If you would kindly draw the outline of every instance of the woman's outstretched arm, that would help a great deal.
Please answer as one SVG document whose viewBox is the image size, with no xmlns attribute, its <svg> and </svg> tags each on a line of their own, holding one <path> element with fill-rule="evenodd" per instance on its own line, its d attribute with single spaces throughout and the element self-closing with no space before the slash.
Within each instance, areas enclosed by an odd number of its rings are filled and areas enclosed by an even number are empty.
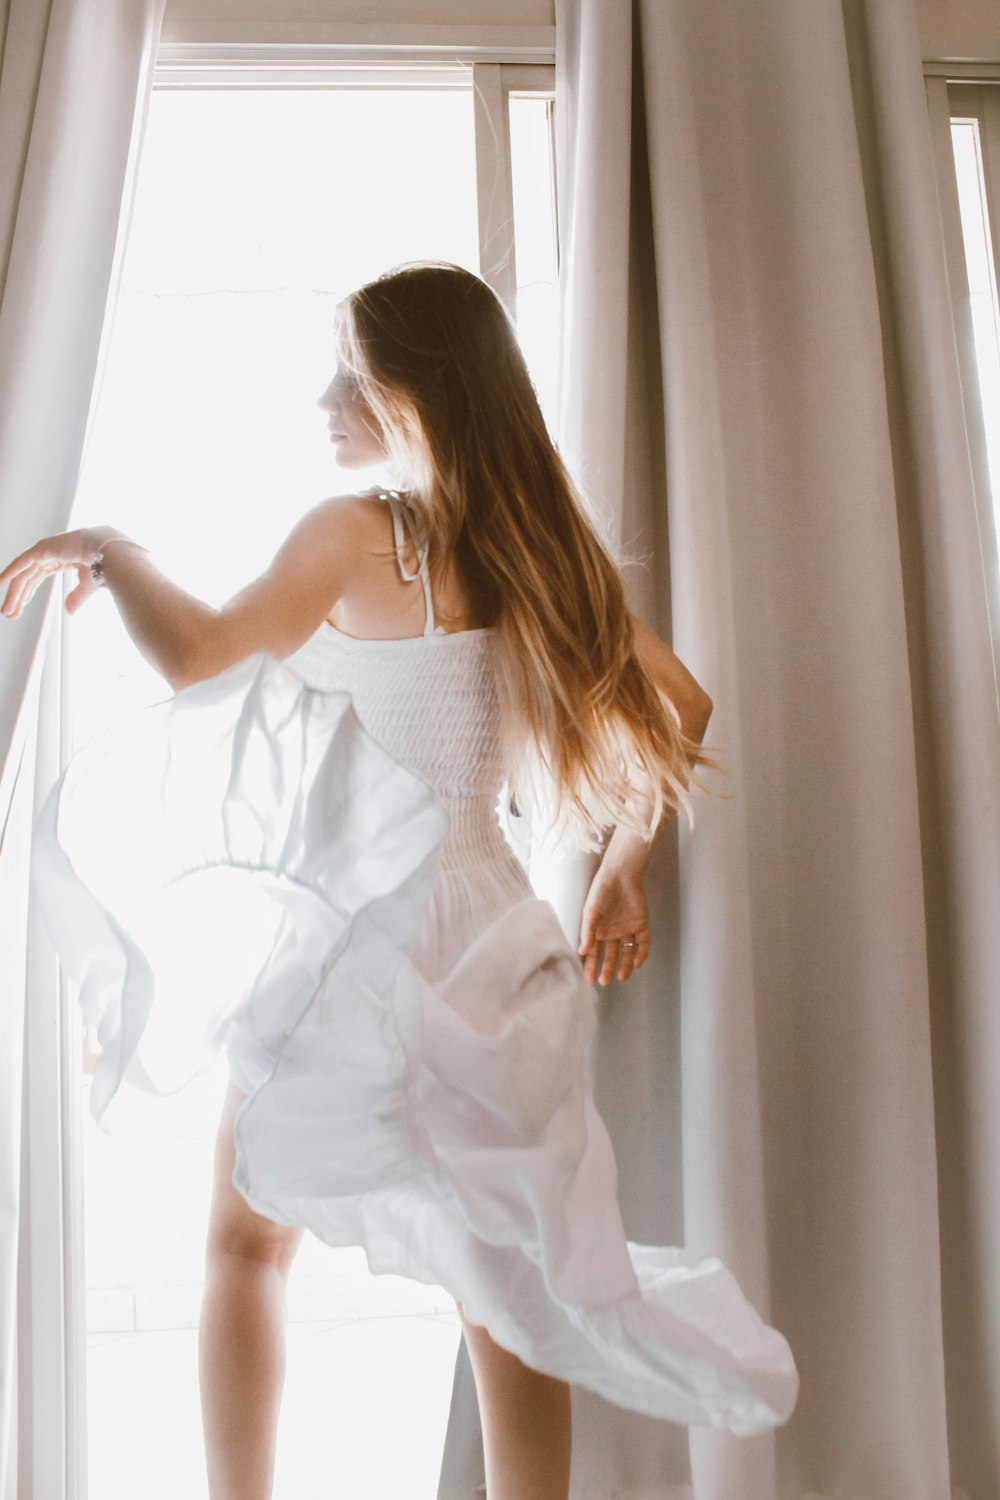
<svg viewBox="0 0 1000 1500">
<path fill-rule="evenodd" d="M 65 602 L 72 614 L 100 587 L 91 577 L 90 565 L 107 547 L 101 570 L 128 632 L 141 653 L 175 690 L 215 675 L 254 652 L 264 650 L 285 658 L 313 634 L 343 592 L 357 541 L 360 509 L 347 498 L 322 502 L 296 525 L 265 572 L 218 609 L 185 592 L 164 575 L 141 547 L 127 544 L 122 533 L 109 526 L 85 528 L 39 541 L 0 572 L 0 587 L 8 585 L 0 613 L 15 619 L 50 573 L 75 567 L 80 581 Z"/>
</svg>

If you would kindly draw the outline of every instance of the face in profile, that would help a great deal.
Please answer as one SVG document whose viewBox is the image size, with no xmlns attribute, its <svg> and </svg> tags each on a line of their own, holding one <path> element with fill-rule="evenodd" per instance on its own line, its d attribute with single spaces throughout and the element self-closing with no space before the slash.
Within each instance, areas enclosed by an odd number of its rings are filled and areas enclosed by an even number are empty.
<svg viewBox="0 0 1000 1500">
<path fill-rule="evenodd" d="M 387 450 L 379 424 L 356 384 L 349 375 L 338 371 L 317 403 L 328 415 L 328 428 L 331 442 L 334 446 L 338 465 L 345 468 L 365 468 L 381 463 L 387 457 Z"/>
</svg>

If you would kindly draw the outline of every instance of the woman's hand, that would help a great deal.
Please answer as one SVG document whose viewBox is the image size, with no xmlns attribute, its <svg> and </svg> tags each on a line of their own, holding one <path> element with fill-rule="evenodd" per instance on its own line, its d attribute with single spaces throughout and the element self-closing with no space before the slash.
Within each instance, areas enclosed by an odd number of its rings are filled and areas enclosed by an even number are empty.
<svg viewBox="0 0 1000 1500">
<path fill-rule="evenodd" d="M 588 982 L 606 985 L 616 978 L 622 983 L 644 963 L 650 948 L 649 920 L 644 880 L 648 857 L 617 859 L 609 846 L 594 877 L 584 906 L 578 950 Z"/>
<path fill-rule="evenodd" d="M 63 569 L 76 568 L 79 582 L 66 598 L 66 609 L 71 615 L 101 586 L 91 577 L 90 564 L 100 555 L 103 545 L 113 536 L 122 535 L 111 526 L 80 529 L 41 540 L 11 561 L 0 574 L 0 588 L 7 582 L 7 593 L 0 607 L 0 614 L 12 619 L 18 617 L 47 577 Z"/>
</svg>

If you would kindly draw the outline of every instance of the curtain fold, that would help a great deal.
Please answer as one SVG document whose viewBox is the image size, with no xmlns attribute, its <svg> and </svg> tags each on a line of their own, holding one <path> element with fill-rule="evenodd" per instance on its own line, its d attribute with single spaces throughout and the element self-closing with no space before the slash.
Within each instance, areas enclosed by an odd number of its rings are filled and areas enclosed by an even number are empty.
<svg viewBox="0 0 1000 1500">
<path fill-rule="evenodd" d="M 874 11 L 862 17 L 872 64 L 863 74 L 870 84 L 871 120 L 864 170 L 883 320 L 908 632 L 921 822 L 938 1164 L 946 1396 L 953 1486 L 972 1498 L 1000 1493 L 1000 1018 L 1000 929 L 995 918 L 1000 879 L 1000 692 L 1000 571 L 988 495 L 978 494 L 976 480 L 987 480 L 984 435 L 977 422 L 966 432 L 962 410 L 960 339 L 940 262 L 940 246 L 919 229 L 954 188 L 954 179 L 936 187 L 925 160 L 931 154 L 923 82 L 901 67 L 895 16 Z M 911 118 L 923 149 L 915 154 L 903 128 Z M 969 318 L 967 282 L 958 316 Z"/>
<path fill-rule="evenodd" d="M 67 527 L 120 262 L 162 15 L 162 0 L 7 0 L 0 11 L 0 547 L 5 563 L 38 537 Z M 17 1328 L 18 1239 L 21 1202 L 21 1076 L 27 953 L 31 923 L 27 887 L 31 816 L 36 798 L 36 721 L 46 630 L 56 620 L 62 595 L 38 601 L 18 622 L 0 621 L 0 948 L 3 958 L 0 1016 L 3 1081 L 0 1112 L 0 1493 L 13 1497 L 20 1466 L 22 1491 L 34 1483 L 31 1451 L 36 1439 L 21 1403 L 21 1455 L 16 1454 L 18 1359 L 30 1375 L 34 1331 Z M 74 1461 L 51 1432 L 46 1475 L 58 1473 L 61 1487 Z M 31 1267 L 21 1266 L 22 1301 L 48 1294 L 31 1283 Z M 57 997 L 46 995 L 56 1025 Z M 51 1078 L 51 1091 L 57 1100 L 59 1079 Z M 36 1413 L 51 1422 L 52 1410 Z"/>
<path fill-rule="evenodd" d="M 111 292 L 127 225 L 127 188 L 132 185 L 164 0 L 108 0 L 97 6 L 82 0 L 9 0 L 4 10 L 0 77 L 0 285 L 0 554 L 7 560 L 41 535 L 64 529 L 75 488 Z M 28 680 L 38 653 L 43 610 L 40 605 L 13 628 L 4 621 L 4 650 L 0 655 L 0 815 L 4 814 L 25 725 L 19 719 Z"/>
<path fill-rule="evenodd" d="M 998 1164 L 1000 932 L 992 911 L 1000 884 L 1000 743 L 993 653 L 997 627 L 994 539 L 981 536 L 949 301 L 913 0 L 762 0 L 751 8 L 723 0 L 558 0 L 557 74 L 564 325 L 562 444 L 596 510 L 638 565 L 625 568 L 634 609 L 668 639 L 716 701 L 708 734 L 728 772 L 658 858 L 653 890 L 654 954 L 637 983 L 605 993 L 594 1059 L 597 1099 L 622 1165 L 621 1198 L 629 1237 L 679 1240 L 726 1260 L 764 1317 L 789 1337 L 803 1380 L 798 1408 L 785 1429 L 751 1440 L 649 1422 L 574 1393 L 574 1500 L 842 1500 L 988 1500 L 1000 1491 L 1000 1168 Z M 478 1433 L 460 1398 L 470 1377 L 460 1363 L 440 1500 L 471 1500 L 478 1492 Z"/>
</svg>

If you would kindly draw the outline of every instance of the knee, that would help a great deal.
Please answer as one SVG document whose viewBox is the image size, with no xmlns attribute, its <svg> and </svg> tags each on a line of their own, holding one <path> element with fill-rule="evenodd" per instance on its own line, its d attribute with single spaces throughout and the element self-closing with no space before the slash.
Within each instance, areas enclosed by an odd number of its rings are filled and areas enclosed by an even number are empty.
<svg viewBox="0 0 1000 1500">
<path fill-rule="evenodd" d="M 230 1275 L 239 1273 L 240 1269 L 275 1271 L 286 1277 L 303 1234 L 300 1228 L 278 1224 L 253 1210 L 234 1184 L 235 1150 L 233 1132 L 235 1117 L 246 1096 L 230 1085 L 216 1142 L 213 1191 L 206 1248 L 206 1265 L 209 1275 L 220 1269 Z"/>
<path fill-rule="evenodd" d="M 245 1213 L 232 1216 L 214 1215 L 210 1224 L 206 1247 L 207 1272 L 224 1271 L 226 1275 L 238 1274 L 241 1269 L 254 1272 L 271 1271 L 287 1277 L 302 1235 L 302 1230 L 270 1222 L 246 1209 Z"/>
</svg>

